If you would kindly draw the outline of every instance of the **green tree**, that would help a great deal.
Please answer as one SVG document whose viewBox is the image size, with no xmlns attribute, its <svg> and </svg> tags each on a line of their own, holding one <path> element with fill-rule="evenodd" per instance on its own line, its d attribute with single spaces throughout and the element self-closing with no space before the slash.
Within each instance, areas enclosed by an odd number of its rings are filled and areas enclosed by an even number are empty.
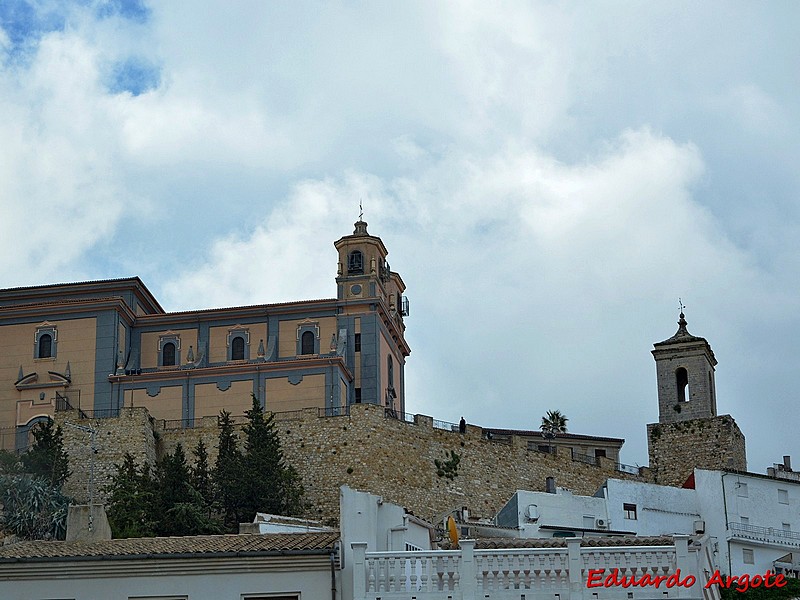
<svg viewBox="0 0 800 600">
<path fill-rule="evenodd" d="M 190 477 L 191 483 L 194 488 L 201 496 L 206 506 L 210 508 L 213 504 L 214 500 L 214 493 L 211 468 L 208 459 L 208 453 L 205 445 L 202 439 L 199 439 L 193 453 L 195 460 L 194 465 L 190 470 Z"/>
<path fill-rule="evenodd" d="M 207 505 L 202 496 L 191 484 L 191 471 L 187 464 L 182 446 L 179 442 L 172 454 L 166 454 L 157 465 L 156 474 L 157 490 L 156 503 L 158 511 L 156 517 L 158 535 L 192 535 L 212 533 L 218 533 L 220 529 L 219 522 L 209 514 Z"/>
<path fill-rule="evenodd" d="M 558 409 L 553 411 L 547 411 L 546 415 L 542 417 L 541 425 L 540 428 L 545 438 L 549 441 L 561 434 L 566 433 L 568 418 L 562 414 Z M 552 453 L 552 445 L 549 446 Z"/>
<path fill-rule="evenodd" d="M 22 456 L 22 462 L 25 471 L 35 476 L 42 478 L 59 489 L 70 475 L 68 456 L 63 446 L 63 437 L 61 427 L 55 427 L 51 419 L 37 424 L 32 428 L 34 443 L 27 453 Z"/>
<path fill-rule="evenodd" d="M 27 474 L 17 474 L 13 475 L 0 475 L 0 502 L 3 508 L 2 515 L 2 528 L 12 532 L 23 539 L 64 539 L 66 531 L 66 519 L 70 499 L 61 493 L 60 489 L 44 479 Z"/>
<path fill-rule="evenodd" d="M 238 447 L 238 440 L 230 413 L 223 410 L 218 418 L 219 434 L 218 453 L 217 460 L 212 475 L 213 484 L 216 490 L 216 498 L 221 511 L 225 528 L 229 531 L 236 531 L 243 517 L 242 499 L 245 493 L 242 483 L 244 479 L 243 470 L 243 457 Z"/>
<path fill-rule="evenodd" d="M 149 466 L 145 464 L 139 469 L 130 453 L 126 453 L 122 463 L 116 466 L 117 471 L 106 488 L 107 496 L 107 514 L 114 536 L 119 538 L 134 537 L 149 537 L 155 535 L 157 527 L 156 508 L 157 504 L 156 487 L 150 474 Z"/>
<path fill-rule="evenodd" d="M 303 491 L 299 476 L 294 468 L 285 464 L 280 442 L 274 428 L 273 415 L 266 417 L 258 399 L 253 394 L 252 407 L 246 414 L 248 421 L 244 428 L 245 438 L 245 450 L 243 458 L 243 486 L 246 492 L 243 498 L 244 517 L 251 521 L 257 511 L 287 515 L 299 514 L 302 509 L 302 501 Z"/>
</svg>

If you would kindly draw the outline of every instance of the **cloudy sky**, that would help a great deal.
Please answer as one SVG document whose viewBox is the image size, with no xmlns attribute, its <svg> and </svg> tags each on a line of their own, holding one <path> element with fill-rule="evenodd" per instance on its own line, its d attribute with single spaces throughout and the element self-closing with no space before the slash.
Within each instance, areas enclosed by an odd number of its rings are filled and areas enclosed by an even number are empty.
<svg viewBox="0 0 800 600">
<path fill-rule="evenodd" d="M 674 334 L 682 297 L 691 333 L 708 338 L 717 356 L 718 412 L 733 414 L 747 438 L 749 469 L 759 472 L 789 453 L 800 467 L 798 384 L 800 321 L 800 69 L 800 4 L 737 2 L 320 2 L 88 0 L 2 0 L 0 9 L 0 287 L 139 275 L 168 310 L 333 297 L 337 258 L 332 242 L 351 231 L 362 199 L 366 222 L 388 247 L 390 264 L 407 282 L 411 309 L 406 332 L 412 351 L 407 367 L 408 411 L 498 427 L 536 428 L 546 410 L 561 409 L 573 432 L 626 438 L 623 462 L 647 465 L 645 424 L 658 420 L 652 344 Z"/>
</svg>

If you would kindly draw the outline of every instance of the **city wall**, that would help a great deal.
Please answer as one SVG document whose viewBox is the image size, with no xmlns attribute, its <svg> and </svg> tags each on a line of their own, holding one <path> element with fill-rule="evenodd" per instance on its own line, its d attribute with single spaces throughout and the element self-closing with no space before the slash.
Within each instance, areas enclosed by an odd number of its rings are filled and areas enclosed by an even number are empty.
<svg viewBox="0 0 800 600">
<path fill-rule="evenodd" d="M 730 414 L 708 418 L 702 418 L 671 423 L 647 424 L 647 430 L 650 466 L 653 472 L 654 482 L 662 485 L 681 486 L 696 468 L 747 471 L 745 437 Z"/>
<path fill-rule="evenodd" d="M 641 476 L 618 472 L 614 461 L 600 457 L 596 465 L 573 461 L 568 451 L 552 454 L 528 449 L 528 439 L 514 436 L 507 442 L 487 440 L 480 427 L 468 426 L 465 434 L 436 427 L 431 417 L 416 414 L 411 422 L 386 417 L 382 407 L 364 404 L 350 406 L 350 415 L 320 417 L 317 408 L 276 414 L 275 427 L 280 437 L 286 461 L 297 469 L 305 486 L 306 516 L 331 522 L 338 518 L 339 487 L 343 485 L 380 495 L 426 519 L 433 520 L 452 510 L 467 506 L 474 517 L 492 517 L 518 489 L 544 491 L 546 477 L 555 477 L 557 485 L 585 495 L 592 495 L 608 477 L 649 481 L 648 473 Z M 124 409 L 119 418 L 88 421 L 71 418 L 72 423 L 94 426 L 99 432 L 94 470 L 97 490 L 101 489 L 127 450 L 138 460 L 148 462 L 182 444 L 189 460 L 199 439 L 204 439 L 213 466 L 216 457 L 218 431 L 215 418 L 207 418 L 186 429 L 169 429 L 170 423 L 152 420 L 144 408 Z M 85 495 L 89 467 L 88 435 L 65 427 L 65 445 L 70 456 L 73 474 L 66 490 L 79 498 Z M 440 476 L 434 461 L 448 462 L 452 451 L 460 457 L 455 477 Z"/>
</svg>

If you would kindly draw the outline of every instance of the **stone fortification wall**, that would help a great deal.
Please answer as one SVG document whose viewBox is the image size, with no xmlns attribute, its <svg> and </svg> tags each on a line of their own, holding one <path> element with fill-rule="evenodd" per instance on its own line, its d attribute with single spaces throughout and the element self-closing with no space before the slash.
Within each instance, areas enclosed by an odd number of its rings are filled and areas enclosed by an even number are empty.
<svg viewBox="0 0 800 600">
<path fill-rule="evenodd" d="M 80 418 L 78 411 L 55 412 L 55 424 L 62 427 L 64 446 L 69 456 L 71 474 L 64 488 L 66 494 L 82 502 L 89 502 L 90 479 L 94 492 L 94 500 L 103 502 L 105 498 L 104 487 L 116 470 L 115 465 L 122 463 L 125 453 L 130 452 L 138 464 L 148 463 L 153 464 L 156 459 L 156 436 L 154 432 L 153 421 L 146 408 L 123 408 L 118 418 L 102 419 L 92 419 Z M 91 448 L 92 434 L 78 427 L 95 429 L 94 439 L 95 453 Z M 94 477 L 91 476 L 93 466 Z"/>
<path fill-rule="evenodd" d="M 715 417 L 689 420 L 673 423 L 648 424 L 647 429 L 650 467 L 656 484 L 679 486 L 683 484 L 695 468 L 746 470 L 745 438 L 735 421 L 729 414 Z"/>
<path fill-rule="evenodd" d="M 307 516 L 325 520 L 338 519 L 339 486 L 344 485 L 381 495 L 387 500 L 404 506 L 424 518 L 433 519 L 450 510 L 468 506 L 472 515 L 490 517 L 498 511 L 517 489 L 544 491 L 546 477 L 553 476 L 559 486 L 568 488 L 579 494 L 593 494 L 608 477 L 641 478 L 618 472 L 613 461 L 601 457 L 597 465 L 573 461 L 569 452 L 550 454 L 529 449 L 525 438 L 513 437 L 509 444 L 486 440 L 480 427 L 468 426 L 466 434 L 435 428 L 431 417 L 417 415 L 412 423 L 386 417 L 381 407 L 364 404 L 352 406 L 350 416 L 320 417 L 316 409 L 276 414 L 276 426 L 287 461 L 300 472 L 306 492 Z M 218 431 L 215 418 L 206 418 L 188 429 L 164 429 L 163 424 L 148 417 L 145 408 L 125 409 L 119 418 L 89 421 L 69 419 L 75 423 L 93 425 L 98 431 L 98 453 L 95 457 L 95 489 L 100 490 L 128 450 L 139 461 L 155 461 L 156 453 L 170 452 L 181 442 L 190 461 L 198 439 L 203 439 L 208 449 L 211 465 L 216 461 Z M 89 465 L 88 434 L 65 430 L 65 444 L 70 456 L 73 473 L 68 489 L 76 498 L 85 499 Z M 452 450 L 461 458 L 453 480 L 438 475 L 434 460 L 447 461 Z"/>
<path fill-rule="evenodd" d="M 555 477 L 557 485 L 568 488 L 579 494 L 594 494 L 605 479 L 612 477 L 640 478 L 616 471 L 616 462 L 601 458 L 599 466 L 573 461 L 569 453 L 551 454 L 530 450 L 526 439 L 514 435 L 509 444 L 486 440 L 480 427 L 468 426 L 466 434 L 435 428 L 431 417 L 416 415 L 413 423 L 385 417 L 382 407 L 364 404 L 351 406 L 351 416 L 319 418 L 311 411 L 303 411 L 291 420 L 279 420 L 278 427 L 285 452 L 302 476 L 310 506 L 310 516 L 325 519 L 338 516 L 338 487 L 343 484 L 383 496 L 388 501 L 402 505 L 421 517 L 432 520 L 451 510 L 467 506 L 472 516 L 492 517 L 518 489 L 544 491 L 547 476 Z M 460 457 L 456 476 L 452 480 L 438 475 L 434 460 L 447 461 L 452 450 Z"/>
</svg>

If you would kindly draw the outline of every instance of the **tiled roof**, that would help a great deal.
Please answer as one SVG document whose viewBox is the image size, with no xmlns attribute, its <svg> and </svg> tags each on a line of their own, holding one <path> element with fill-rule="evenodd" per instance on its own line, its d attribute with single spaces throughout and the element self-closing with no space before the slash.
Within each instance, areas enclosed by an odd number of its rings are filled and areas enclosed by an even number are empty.
<svg viewBox="0 0 800 600">
<path fill-rule="evenodd" d="M 291 534 L 210 535 L 198 536 L 114 539 L 102 541 L 33 541 L 21 542 L 0 548 L 0 562 L 51 560 L 57 559 L 84 560 L 95 558 L 131 558 L 147 556 L 174 557 L 192 555 L 198 556 L 241 555 L 327 554 L 339 539 L 340 535 L 338 531 L 317 533 Z"/>
<path fill-rule="evenodd" d="M 526 430 L 498 428 L 483 427 L 483 431 L 498 435 L 515 435 L 528 437 L 545 438 L 540 430 Z M 616 438 L 567 433 L 559 433 L 556 440 L 571 440 L 605 441 L 623 444 L 625 440 L 621 438 Z"/>
</svg>

